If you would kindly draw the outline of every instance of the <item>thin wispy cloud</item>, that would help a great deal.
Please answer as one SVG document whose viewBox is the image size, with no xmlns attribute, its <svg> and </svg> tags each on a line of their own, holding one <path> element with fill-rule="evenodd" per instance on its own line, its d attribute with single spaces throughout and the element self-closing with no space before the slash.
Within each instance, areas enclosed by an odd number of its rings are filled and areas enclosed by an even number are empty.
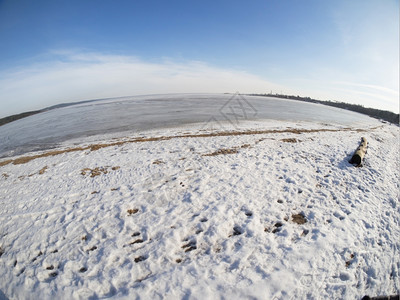
<svg viewBox="0 0 400 300">
<path fill-rule="evenodd" d="M 2 107 L 14 108 L 14 112 L 19 112 L 18 103 L 32 103 L 29 109 L 39 108 L 58 102 L 75 101 L 89 99 L 160 93 L 218 93 L 239 91 L 243 93 L 264 92 L 272 89 L 277 90 L 288 91 L 283 87 L 243 71 L 218 68 L 202 62 L 192 61 L 181 63 L 166 60 L 156 63 L 145 62 L 135 57 L 107 55 L 96 53 L 79 53 L 68 51 L 58 51 L 52 53 L 52 60 L 20 69 L 3 72 L 0 76 L 0 99 L 2 99 Z"/>
<path fill-rule="evenodd" d="M 380 86 L 368 84 L 364 84 L 348 82 L 333 82 L 333 84 L 345 86 L 357 87 L 366 88 L 370 90 L 375 91 L 379 93 L 383 92 L 384 93 L 391 95 L 398 95 L 400 91 L 392 89 Z"/>
</svg>

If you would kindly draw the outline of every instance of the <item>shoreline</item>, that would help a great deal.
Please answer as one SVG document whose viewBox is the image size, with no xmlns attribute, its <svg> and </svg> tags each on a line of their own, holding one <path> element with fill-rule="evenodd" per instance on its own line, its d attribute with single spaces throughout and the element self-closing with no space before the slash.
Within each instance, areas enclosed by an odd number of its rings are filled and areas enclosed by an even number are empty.
<svg viewBox="0 0 400 300">
<path fill-rule="evenodd" d="M 61 150 L 56 150 L 48 151 L 44 150 L 45 152 L 40 154 L 23 156 L 13 159 L 7 159 L 0 161 L 0 167 L 10 164 L 18 165 L 19 164 L 23 164 L 35 159 L 50 156 L 54 156 L 66 153 L 86 150 L 95 151 L 104 148 L 116 146 L 121 146 L 130 143 L 137 143 L 159 141 L 183 138 L 202 138 L 224 136 L 258 135 L 263 134 L 270 134 L 289 133 L 300 134 L 304 133 L 327 132 L 352 131 L 361 132 L 366 132 L 369 130 L 374 130 L 380 126 L 367 129 L 344 127 L 346 128 L 334 129 L 325 128 L 319 129 L 285 129 L 279 130 L 275 129 L 271 130 L 258 130 L 236 131 L 228 131 L 209 133 L 188 134 L 169 136 L 163 136 L 146 138 L 140 137 L 122 141 L 106 143 L 97 143 L 82 147 L 69 148 Z"/>
</svg>

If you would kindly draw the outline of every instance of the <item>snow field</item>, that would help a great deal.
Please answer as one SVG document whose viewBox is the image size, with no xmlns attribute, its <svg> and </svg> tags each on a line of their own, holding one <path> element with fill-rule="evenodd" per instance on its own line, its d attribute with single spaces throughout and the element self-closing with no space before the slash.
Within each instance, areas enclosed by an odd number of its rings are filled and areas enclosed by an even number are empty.
<svg viewBox="0 0 400 300">
<path fill-rule="evenodd" d="M 0 246 L 3 253 L 0 258 L 0 289 L 9 299 L 96 298 L 184 298 L 199 299 L 228 298 L 287 299 L 355 299 L 367 295 L 399 294 L 400 246 L 399 169 L 399 128 L 385 125 L 362 132 L 314 123 L 276 122 L 278 128 L 335 128 L 337 132 L 280 133 L 228 136 L 185 138 L 125 144 L 92 151 L 88 150 L 35 159 L 25 164 L 0 167 Z M 363 135 L 370 142 L 364 168 L 355 168 L 347 163 Z M 157 132 L 167 136 L 186 133 L 175 128 Z M 259 128 L 262 124 L 255 122 L 246 125 L 246 129 Z"/>
</svg>

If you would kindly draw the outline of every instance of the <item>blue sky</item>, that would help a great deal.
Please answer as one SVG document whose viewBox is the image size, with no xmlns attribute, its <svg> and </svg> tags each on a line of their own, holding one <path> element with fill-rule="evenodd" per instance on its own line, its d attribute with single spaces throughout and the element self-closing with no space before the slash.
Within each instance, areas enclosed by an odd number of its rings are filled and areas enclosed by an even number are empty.
<svg viewBox="0 0 400 300">
<path fill-rule="evenodd" d="M 344 0 L 326 1 L 300 0 L 230 1 L 70 1 L 46 1 L 0 0 L 0 117 L 29 110 L 41 108 L 58 103 L 100 98 L 145 94 L 184 92 L 221 92 L 262 93 L 267 92 L 295 94 L 326 100 L 338 100 L 399 112 L 399 0 Z"/>
</svg>

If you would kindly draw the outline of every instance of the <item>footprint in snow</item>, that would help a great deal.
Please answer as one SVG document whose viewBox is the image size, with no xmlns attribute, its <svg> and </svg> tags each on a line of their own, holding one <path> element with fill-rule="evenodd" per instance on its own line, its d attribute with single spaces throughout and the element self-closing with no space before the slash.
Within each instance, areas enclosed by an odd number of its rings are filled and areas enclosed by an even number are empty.
<svg viewBox="0 0 400 300">
<path fill-rule="evenodd" d="M 81 240 L 85 242 L 89 240 L 90 240 L 91 236 L 90 234 L 86 234 L 82 236 L 81 239 Z M 58 250 L 54 250 L 57 251 L 58 253 Z"/>
<path fill-rule="evenodd" d="M 88 253 L 97 249 L 97 246 L 94 246 L 90 248 L 85 251 L 88 252 Z"/>
<path fill-rule="evenodd" d="M 245 231 L 239 226 L 235 225 L 233 228 L 233 233 L 228 236 L 229 237 L 240 235 Z"/>
<path fill-rule="evenodd" d="M 187 252 L 189 252 L 197 249 L 197 245 L 196 240 L 192 240 L 188 241 L 189 240 L 185 239 L 184 242 L 187 242 L 180 248 L 184 249 L 185 254 Z"/>
<path fill-rule="evenodd" d="M 144 241 L 145 240 L 139 237 L 142 234 L 139 232 L 135 232 L 131 234 L 131 237 L 135 237 L 137 238 L 133 240 L 127 244 L 122 247 L 125 247 L 131 245 L 143 243 Z"/>
<path fill-rule="evenodd" d="M 352 263 L 355 256 L 356 255 L 352 254 L 350 255 L 350 259 L 345 262 L 345 265 L 347 269 L 351 264 Z"/>
<path fill-rule="evenodd" d="M 251 211 L 247 210 L 246 209 L 245 214 L 247 217 L 251 217 L 253 214 Z"/>
<path fill-rule="evenodd" d="M 273 227 L 272 229 L 267 227 L 263 230 L 266 232 L 268 232 L 277 233 L 281 231 L 281 227 L 283 226 L 283 223 L 279 222 L 276 222 Z"/>
<path fill-rule="evenodd" d="M 305 231 L 304 229 L 301 235 L 302 236 L 304 237 L 305 236 L 309 233 L 309 230 L 305 229 Z"/>
<path fill-rule="evenodd" d="M 32 262 L 34 262 L 42 255 L 43 255 L 42 251 L 40 251 L 36 257 L 32 259 Z"/>
<path fill-rule="evenodd" d="M 19 272 L 18 272 L 16 276 L 18 277 L 22 274 L 24 273 L 25 269 L 25 267 L 21 268 Z"/>
<path fill-rule="evenodd" d="M 284 225 L 280 222 L 278 222 L 274 224 L 274 228 L 275 227 L 272 231 L 272 233 L 276 233 L 280 231 L 282 226 Z"/>
<path fill-rule="evenodd" d="M 147 259 L 149 257 L 146 255 L 141 256 L 137 257 L 134 259 L 135 263 L 141 262 Z"/>
<path fill-rule="evenodd" d="M 344 220 L 346 218 L 340 214 L 341 213 L 335 212 L 333 215 L 340 220 Z"/>
<path fill-rule="evenodd" d="M 137 243 L 142 243 L 145 241 L 142 239 L 137 239 L 133 241 L 128 244 L 128 245 L 139 244 Z"/>
<path fill-rule="evenodd" d="M 53 278 L 57 276 L 58 274 L 58 272 L 51 272 L 49 275 L 50 278 Z"/>
</svg>

